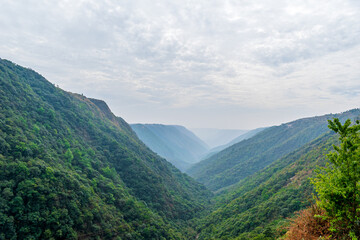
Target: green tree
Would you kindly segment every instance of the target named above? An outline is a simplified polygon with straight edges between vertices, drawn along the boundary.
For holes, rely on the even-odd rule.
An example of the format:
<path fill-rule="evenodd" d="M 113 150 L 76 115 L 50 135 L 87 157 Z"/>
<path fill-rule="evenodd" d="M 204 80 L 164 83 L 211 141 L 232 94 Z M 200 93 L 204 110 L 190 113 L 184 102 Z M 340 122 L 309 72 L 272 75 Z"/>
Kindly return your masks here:
<path fill-rule="evenodd" d="M 67 162 L 71 163 L 71 161 L 72 161 L 74 157 L 71 150 L 70 149 L 66 149 L 68 150 L 64 153 L 66 154 L 64 155 Z"/>
<path fill-rule="evenodd" d="M 340 146 L 333 146 L 335 151 L 327 155 L 329 162 L 326 167 L 320 169 L 312 180 L 317 194 L 317 204 L 322 208 L 326 210 L 326 218 L 330 221 L 331 225 L 330 229 L 335 235 L 353 239 L 359 239 L 360 235 L 360 146 L 360 125 L 358 120 L 353 126 L 349 119 L 342 125 L 338 118 L 331 121 L 329 119 L 329 128 L 340 135 Z"/>

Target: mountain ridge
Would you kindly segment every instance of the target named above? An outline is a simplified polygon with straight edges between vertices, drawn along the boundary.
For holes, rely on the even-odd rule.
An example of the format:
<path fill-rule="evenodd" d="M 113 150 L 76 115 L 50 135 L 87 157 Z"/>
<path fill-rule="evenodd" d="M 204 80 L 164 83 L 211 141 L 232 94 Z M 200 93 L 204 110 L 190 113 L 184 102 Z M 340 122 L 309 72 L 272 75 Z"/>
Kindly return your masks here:
<path fill-rule="evenodd" d="M 309 142 L 327 131 L 327 119 L 338 117 L 342 119 L 356 117 L 360 110 L 358 109 L 351 110 L 337 114 L 327 114 L 325 115 L 299 119 L 291 122 L 267 128 L 251 138 L 247 139 L 235 144 L 208 158 L 192 166 L 187 172 L 191 176 L 203 183 L 212 190 L 216 191 L 222 188 L 234 184 L 245 177 L 250 175 L 262 169 L 278 158 L 285 155 Z"/>
<path fill-rule="evenodd" d="M 248 131 L 235 138 L 229 142 L 223 145 L 210 149 L 209 152 L 202 160 L 209 158 L 219 152 L 233 145 L 242 141 L 250 138 L 254 136 L 263 130 L 267 128 L 265 127 L 263 128 L 259 128 L 251 130 Z"/>

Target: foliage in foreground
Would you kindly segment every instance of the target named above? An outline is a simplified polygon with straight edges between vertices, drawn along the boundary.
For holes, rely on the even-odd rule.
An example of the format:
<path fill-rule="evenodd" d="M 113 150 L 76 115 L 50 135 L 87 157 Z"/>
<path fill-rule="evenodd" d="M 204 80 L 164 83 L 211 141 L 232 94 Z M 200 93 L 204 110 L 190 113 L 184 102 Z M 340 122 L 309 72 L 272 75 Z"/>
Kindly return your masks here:
<path fill-rule="evenodd" d="M 360 238 L 360 133 L 360 125 L 358 120 L 355 125 L 351 125 L 351 121 L 347 120 L 343 125 L 337 118 L 332 121 L 329 120 L 329 128 L 340 135 L 339 139 L 341 142 L 340 146 L 333 146 L 335 151 L 328 154 L 328 158 L 330 162 L 326 168 L 322 168 L 312 180 L 317 194 L 317 205 L 321 208 L 325 210 L 325 217 L 331 224 L 330 230 L 337 236 L 348 237 L 354 239 Z"/>

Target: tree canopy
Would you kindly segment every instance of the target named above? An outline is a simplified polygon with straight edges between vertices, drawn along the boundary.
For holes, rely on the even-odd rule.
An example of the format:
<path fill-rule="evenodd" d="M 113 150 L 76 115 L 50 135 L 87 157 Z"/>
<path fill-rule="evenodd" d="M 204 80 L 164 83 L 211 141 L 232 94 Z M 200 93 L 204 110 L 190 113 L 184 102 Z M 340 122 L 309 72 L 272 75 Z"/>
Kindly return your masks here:
<path fill-rule="evenodd" d="M 336 118 L 329 122 L 329 128 L 340 135 L 339 139 L 341 143 L 340 146 L 333 145 L 334 151 L 327 155 L 329 162 L 326 167 L 319 169 L 317 175 L 312 179 L 317 195 L 317 204 L 326 211 L 325 218 L 329 220 L 331 224 L 330 230 L 337 236 L 346 236 L 352 239 L 358 239 L 360 236 L 360 152 L 360 126 L 359 121 L 352 125 L 349 119 L 343 124 Z"/>

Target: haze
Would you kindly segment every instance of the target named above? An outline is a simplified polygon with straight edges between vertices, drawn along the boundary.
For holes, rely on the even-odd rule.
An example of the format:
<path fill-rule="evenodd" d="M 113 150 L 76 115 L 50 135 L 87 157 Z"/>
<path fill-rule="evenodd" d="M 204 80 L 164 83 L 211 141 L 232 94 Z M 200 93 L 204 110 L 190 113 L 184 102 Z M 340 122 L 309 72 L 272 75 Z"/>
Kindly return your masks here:
<path fill-rule="evenodd" d="M 279 1 L 201 1 L 58 1 L 33 0 L 21 1 L 1 0 L 0 13 L 0 57 L 31 68 L 43 74 L 48 80 L 66 90 L 105 100 L 115 114 L 129 122 L 177 124 L 193 128 L 228 128 L 247 129 L 278 124 L 303 117 L 339 112 L 359 107 L 360 93 L 360 2 L 356 0 Z"/>

